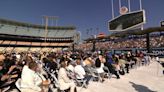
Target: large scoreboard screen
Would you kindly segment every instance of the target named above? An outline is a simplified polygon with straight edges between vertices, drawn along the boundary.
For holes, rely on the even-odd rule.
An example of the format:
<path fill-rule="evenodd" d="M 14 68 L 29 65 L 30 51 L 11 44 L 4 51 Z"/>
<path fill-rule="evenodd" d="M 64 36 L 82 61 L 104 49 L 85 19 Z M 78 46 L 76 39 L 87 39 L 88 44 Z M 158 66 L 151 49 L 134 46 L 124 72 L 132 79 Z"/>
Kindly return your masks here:
<path fill-rule="evenodd" d="M 144 24 L 146 21 L 145 15 L 145 11 L 143 10 L 139 10 L 141 11 L 137 11 L 125 14 L 117 17 L 113 19 L 108 22 L 109 26 L 109 30 L 112 31 L 123 31 L 128 30 L 137 26 Z"/>
<path fill-rule="evenodd" d="M 161 21 L 161 27 L 164 27 L 164 21 Z"/>

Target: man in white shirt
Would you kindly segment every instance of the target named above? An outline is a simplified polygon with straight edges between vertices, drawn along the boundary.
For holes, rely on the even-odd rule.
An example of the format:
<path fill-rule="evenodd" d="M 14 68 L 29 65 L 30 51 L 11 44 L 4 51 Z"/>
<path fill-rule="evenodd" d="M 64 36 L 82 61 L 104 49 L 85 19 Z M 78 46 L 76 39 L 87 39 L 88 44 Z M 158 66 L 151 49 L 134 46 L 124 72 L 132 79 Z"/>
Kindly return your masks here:
<path fill-rule="evenodd" d="M 81 64 L 81 60 L 79 59 L 76 60 L 77 65 L 75 66 L 75 70 L 74 71 L 77 79 L 82 80 L 80 79 L 87 80 L 86 83 L 87 84 L 88 84 L 90 79 L 91 79 L 91 76 L 87 76 L 85 71 Z"/>
<path fill-rule="evenodd" d="M 21 78 L 21 84 L 20 88 L 21 92 L 42 92 L 43 91 L 41 87 L 40 86 L 42 82 L 42 80 L 39 76 L 35 71 L 37 70 L 37 64 L 34 62 L 30 62 L 28 67 L 26 64 L 23 68 Z"/>

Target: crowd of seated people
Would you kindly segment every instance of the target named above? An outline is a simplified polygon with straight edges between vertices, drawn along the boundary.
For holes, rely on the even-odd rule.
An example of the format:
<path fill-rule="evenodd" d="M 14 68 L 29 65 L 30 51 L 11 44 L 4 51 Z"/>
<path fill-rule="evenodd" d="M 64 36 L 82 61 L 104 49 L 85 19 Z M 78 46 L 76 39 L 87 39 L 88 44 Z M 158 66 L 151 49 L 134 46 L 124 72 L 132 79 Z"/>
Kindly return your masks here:
<path fill-rule="evenodd" d="M 54 52 L 43 52 L 45 53 L 39 52 L 19 52 L 21 53 L 13 52 L 15 53 L 10 52 L 0 53 L 0 91 L 5 92 L 55 92 L 54 89 L 58 89 L 58 91 L 71 92 L 77 92 L 77 86 L 81 86 L 83 85 L 78 85 L 79 83 L 89 85 L 90 81 L 94 80 L 97 81 L 97 80 L 94 75 L 97 75 L 99 81 L 104 82 L 106 77 L 105 73 L 109 72 L 105 70 L 104 69 L 105 66 L 108 69 L 110 74 L 116 76 L 117 79 L 120 79 L 122 77 L 119 75 L 124 75 L 125 73 L 129 73 L 129 68 L 133 68 L 134 66 L 135 65 L 143 59 L 143 57 L 141 54 L 137 55 L 138 54 L 135 55 L 131 53 L 126 53 L 117 55 L 113 55 L 109 52 L 93 52 L 95 53 L 87 52 L 75 52 L 67 51 L 65 52 L 56 53 Z"/>
<path fill-rule="evenodd" d="M 125 38 L 108 41 L 102 42 L 96 42 L 96 47 L 98 50 L 105 49 L 109 50 L 110 49 L 117 49 L 132 48 L 146 48 L 146 37 L 141 37 L 140 38 L 136 38 L 134 39 L 130 38 L 126 39 L 128 38 L 125 39 Z M 150 46 L 153 47 L 157 47 L 155 48 L 159 47 L 163 47 L 164 45 L 164 40 L 163 42 L 164 38 L 164 35 L 160 35 L 162 36 L 156 36 L 150 37 Z M 81 44 L 75 47 L 78 49 L 85 50 L 92 50 L 92 43 L 85 43 Z"/>
<path fill-rule="evenodd" d="M 17 79 L 21 76 L 21 72 L 22 68 L 20 63 L 16 60 L 16 58 L 13 54 L 9 54 L 5 53 L 6 54 L 0 53 L 0 90 L 12 89 L 15 88 L 15 83 Z"/>

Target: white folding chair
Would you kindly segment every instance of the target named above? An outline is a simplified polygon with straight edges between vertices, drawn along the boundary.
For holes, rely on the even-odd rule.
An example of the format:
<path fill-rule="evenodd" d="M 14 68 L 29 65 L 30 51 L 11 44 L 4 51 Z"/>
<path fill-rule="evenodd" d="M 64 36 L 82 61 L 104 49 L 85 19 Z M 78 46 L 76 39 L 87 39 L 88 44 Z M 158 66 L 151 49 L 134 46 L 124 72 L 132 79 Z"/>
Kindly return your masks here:
<path fill-rule="evenodd" d="M 90 66 L 89 70 L 91 74 L 92 78 L 93 81 L 94 79 L 98 78 L 98 81 L 101 81 L 102 79 L 100 75 L 95 68 L 91 67 Z"/>
<path fill-rule="evenodd" d="M 51 73 L 50 74 L 53 79 L 54 79 L 53 82 L 55 85 L 58 91 L 59 89 L 60 91 L 61 92 L 66 92 L 64 90 L 60 90 L 60 85 L 57 78 L 56 78 L 55 74 Z"/>
<path fill-rule="evenodd" d="M 21 91 L 21 79 L 19 78 L 15 83 L 16 87 Z"/>
<path fill-rule="evenodd" d="M 109 80 L 112 76 L 112 75 L 109 70 L 108 67 L 104 66 L 103 68 L 105 72 L 105 77 L 106 75 Z"/>

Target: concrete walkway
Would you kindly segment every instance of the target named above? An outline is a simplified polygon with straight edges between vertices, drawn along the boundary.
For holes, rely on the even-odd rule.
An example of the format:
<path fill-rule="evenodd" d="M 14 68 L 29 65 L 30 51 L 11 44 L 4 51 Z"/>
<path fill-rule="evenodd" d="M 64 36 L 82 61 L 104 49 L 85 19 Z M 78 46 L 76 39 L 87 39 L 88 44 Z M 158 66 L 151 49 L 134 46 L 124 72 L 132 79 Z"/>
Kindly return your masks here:
<path fill-rule="evenodd" d="M 129 74 L 127 74 L 123 76 L 121 76 L 121 79 L 117 79 L 113 78 L 109 79 L 106 79 L 104 83 L 96 82 L 90 82 L 90 83 L 87 89 L 83 88 L 82 89 L 78 88 L 78 92 L 164 92 L 164 75 L 162 73 L 163 69 L 161 65 L 158 63 L 154 61 L 155 62 L 150 62 L 152 63 L 148 66 L 142 66 L 135 69 L 131 69 Z"/>

